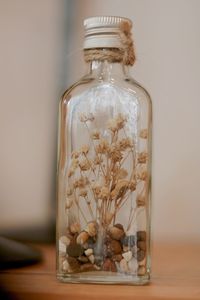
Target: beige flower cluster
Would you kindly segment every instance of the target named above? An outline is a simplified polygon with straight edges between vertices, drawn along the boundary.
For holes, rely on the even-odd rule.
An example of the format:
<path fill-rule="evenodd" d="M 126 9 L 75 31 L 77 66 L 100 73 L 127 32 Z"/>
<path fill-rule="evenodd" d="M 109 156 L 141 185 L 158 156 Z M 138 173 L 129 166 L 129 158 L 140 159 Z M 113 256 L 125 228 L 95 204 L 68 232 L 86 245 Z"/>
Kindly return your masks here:
<path fill-rule="evenodd" d="M 93 122 L 95 118 L 92 114 L 81 114 L 79 119 L 85 126 L 91 140 L 90 145 L 84 145 L 78 150 L 72 151 L 70 165 L 68 171 L 68 187 L 66 193 L 66 204 L 65 208 L 68 209 L 74 204 L 81 210 L 80 199 L 85 199 L 91 218 L 97 213 L 95 217 L 99 219 L 103 226 L 108 224 L 111 220 L 115 220 L 117 213 L 125 202 L 133 198 L 129 196 L 136 190 L 138 180 L 145 181 L 147 178 L 147 172 L 144 166 L 148 160 L 148 156 L 146 152 L 139 153 L 136 158 L 135 144 L 132 138 L 127 136 L 125 128 L 127 120 L 126 116 L 119 114 L 114 118 L 109 120 L 107 124 L 107 130 L 111 134 L 105 139 L 102 135 L 100 130 L 95 129 L 91 132 L 87 123 Z M 128 159 L 132 166 L 131 175 L 125 167 L 125 163 Z M 140 138 L 147 139 L 147 130 L 142 130 L 140 134 Z M 136 202 L 138 206 L 146 205 L 141 196 Z M 136 164 L 143 166 L 136 173 Z M 87 220 L 87 214 L 81 211 L 83 217 Z"/>

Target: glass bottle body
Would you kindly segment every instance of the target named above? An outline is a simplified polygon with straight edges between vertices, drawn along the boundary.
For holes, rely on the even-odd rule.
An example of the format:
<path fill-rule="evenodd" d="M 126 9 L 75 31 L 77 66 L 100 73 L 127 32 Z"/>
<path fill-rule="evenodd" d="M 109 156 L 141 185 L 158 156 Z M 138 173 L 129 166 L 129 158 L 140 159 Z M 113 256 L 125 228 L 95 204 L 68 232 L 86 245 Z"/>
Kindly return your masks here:
<path fill-rule="evenodd" d="M 151 101 L 147 92 L 129 76 L 124 66 L 120 63 L 110 63 L 106 61 L 92 61 L 90 67 L 89 73 L 73 86 L 65 92 L 60 102 L 58 176 L 57 255 L 57 275 L 60 280 L 66 282 L 71 282 L 131 284 L 144 284 L 148 282 L 150 277 L 150 194 L 151 158 L 151 122 L 152 116 Z"/>

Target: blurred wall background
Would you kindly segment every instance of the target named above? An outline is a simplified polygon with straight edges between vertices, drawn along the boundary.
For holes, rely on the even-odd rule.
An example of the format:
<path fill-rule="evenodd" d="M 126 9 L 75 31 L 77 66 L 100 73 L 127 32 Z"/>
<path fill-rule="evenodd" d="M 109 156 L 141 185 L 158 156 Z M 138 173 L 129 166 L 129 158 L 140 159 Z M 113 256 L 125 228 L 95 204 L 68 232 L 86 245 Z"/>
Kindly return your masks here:
<path fill-rule="evenodd" d="M 50 0 L 22 1 L 0 0 L 0 102 L 0 154 L 0 232 L 6 232 L 10 230 L 37 227 L 47 227 L 54 222 L 55 214 L 56 133 L 57 127 L 58 100 L 65 88 L 80 77 L 84 72 L 84 65 L 82 55 L 83 30 L 82 23 L 84 18 L 93 15 L 118 15 L 130 18 L 133 22 L 133 32 L 136 49 L 137 61 L 131 72 L 134 77 L 147 88 L 153 98 L 154 127 L 153 151 L 153 234 L 155 240 L 187 240 L 200 241 L 200 201 L 199 193 L 200 175 L 199 171 L 200 161 L 199 117 L 200 111 L 199 89 L 200 85 L 200 2 L 196 0 L 100 0 L 65 0 L 56 1 Z"/>

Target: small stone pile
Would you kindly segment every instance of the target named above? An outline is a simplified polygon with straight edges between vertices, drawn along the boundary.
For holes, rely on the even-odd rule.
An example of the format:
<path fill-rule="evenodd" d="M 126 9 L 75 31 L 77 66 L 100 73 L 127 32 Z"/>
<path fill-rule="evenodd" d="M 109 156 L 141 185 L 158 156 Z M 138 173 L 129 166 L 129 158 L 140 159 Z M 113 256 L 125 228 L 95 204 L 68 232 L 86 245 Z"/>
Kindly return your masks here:
<path fill-rule="evenodd" d="M 81 231 L 80 223 L 74 223 L 70 225 L 68 232 L 65 236 L 60 237 L 59 242 L 59 255 L 60 259 L 59 264 L 62 272 L 69 273 L 73 273 L 89 271 L 100 271 L 118 272 L 128 274 L 143 276 L 146 272 L 146 231 L 137 231 L 135 235 L 126 235 L 123 227 L 120 223 L 108 228 L 107 231 L 102 234 L 97 223 L 93 221 L 87 224 L 83 231 Z"/>

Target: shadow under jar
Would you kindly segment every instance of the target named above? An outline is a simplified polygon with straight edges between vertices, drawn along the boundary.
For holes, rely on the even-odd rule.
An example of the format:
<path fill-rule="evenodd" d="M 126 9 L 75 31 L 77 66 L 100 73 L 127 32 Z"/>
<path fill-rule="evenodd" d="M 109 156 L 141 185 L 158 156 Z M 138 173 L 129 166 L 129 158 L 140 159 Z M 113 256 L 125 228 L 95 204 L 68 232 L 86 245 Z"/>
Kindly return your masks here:
<path fill-rule="evenodd" d="M 132 284 L 139 285 L 148 283 L 150 279 L 150 189 L 151 167 L 151 135 L 152 115 L 151 100 L 149 95 L 143 87 L 130 77 L 128 70 L 129 66 L 133 64 L 134 58 L 130 32 L 132 24 L 130 20 L 118 17 L 96 17 L 85 20 L 86 34 L 84 48 L 84 54 L 89 66 L 87 74 L 64 93 L 60 103 L 58 166 L 57 183 L 58 187 L 57 224 L 57 278 L 64 282 L 73 282 L 115 284 Z"/>

